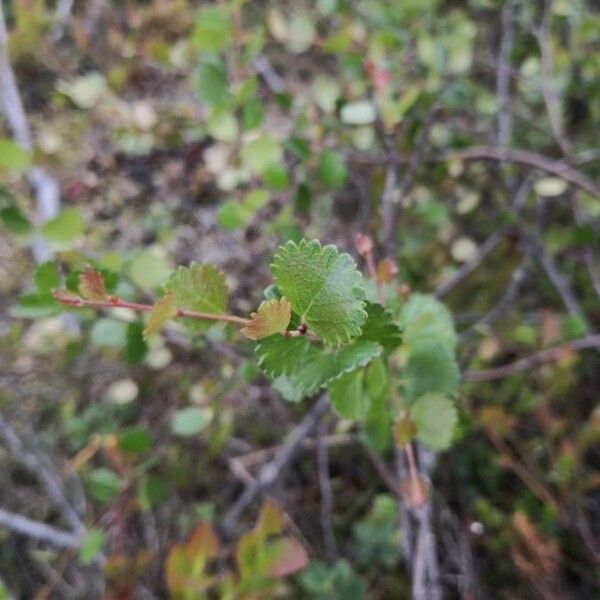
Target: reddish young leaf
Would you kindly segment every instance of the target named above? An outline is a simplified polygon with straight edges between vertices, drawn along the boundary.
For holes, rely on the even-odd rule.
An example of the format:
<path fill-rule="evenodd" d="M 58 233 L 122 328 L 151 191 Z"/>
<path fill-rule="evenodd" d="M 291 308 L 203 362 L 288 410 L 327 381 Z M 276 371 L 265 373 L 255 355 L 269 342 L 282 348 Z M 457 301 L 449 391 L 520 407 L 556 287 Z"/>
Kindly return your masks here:
<path fill-rule="evenodd" d="M 79 292 L 83 298 L 89 300 L 104 301 L 109 299 L 109 296 L 106 290 L 102 275 L 98 272 L 92 269 L 87 269 L 79 275 Z"/>
<path fill-rule="evenodd" d="M 374 245 L 372 239 L 368 236 L 361 233 L 357 233 L 354 240 L 356 249 L 361 256 L 365 257 L 373 252 Z"/>
<path fill-rule="evenodd" d="M 389 283 L 394 280 L 398 273 L 398 269 L 396 265 L 392 260 L 388 258 L 384 258 L 377 263 L 376 271 L 377 281 L 382 284 Z"/>
<path fill-rule="evenodd" d="M 207 522 L 201 522 L 195 529 L 190 539 L 186 545 L 186 551 L 192 556 L 202 555 L 207 560 L 217 557 L 219 551 L 219 542 L 215 532 L 211 524 Z"/>
<path fill-rule="evenodd" d="M 257 311 L 251 314 L 251 323 L 240 331 L 246 337 L 253 340 L 258 340 L 277 333 L 282 333 L 286 330 L 291 318 L 291 303 L 283 296 L 280 300 L 274 299 L 262 302 Z"/>
<path fill-rule="evenodd" d="M 65 289 L 53 290 L 52 295 L 56 301 L 60 302 L 60 303 L 72 306 L 82 306 L 83 302 L 82 298 L 71 292 Z"/>
<path fill-rule="evenodd" d="M 281 578 L 291 575 L 305 568 L 309 562 L 309 557 L 304 547 L 295 539 L 291 537 L 284 537 L 272 542 L 272 546 L 275 550 L 276 557 L 273 563 L 269 567 L 268 574 L 274 577 Z"/>

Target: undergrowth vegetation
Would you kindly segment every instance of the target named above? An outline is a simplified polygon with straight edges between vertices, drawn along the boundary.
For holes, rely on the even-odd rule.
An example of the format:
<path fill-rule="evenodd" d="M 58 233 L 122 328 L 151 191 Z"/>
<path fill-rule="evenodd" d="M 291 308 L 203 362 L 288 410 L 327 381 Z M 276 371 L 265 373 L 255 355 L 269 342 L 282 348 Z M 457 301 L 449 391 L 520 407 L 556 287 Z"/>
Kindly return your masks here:
<path fill-rule="evenodd" d="M 467 0 L 196 1 L 192 0 L 2 0 L 0 4 L 0 397 L 0 600 L 23 598 L 341 599 L 595 598 L 600 588 L 599 374 L 600 370 L 600 175 L 597 125 L 600 121 L 600 12 L 592 0 Z"/>

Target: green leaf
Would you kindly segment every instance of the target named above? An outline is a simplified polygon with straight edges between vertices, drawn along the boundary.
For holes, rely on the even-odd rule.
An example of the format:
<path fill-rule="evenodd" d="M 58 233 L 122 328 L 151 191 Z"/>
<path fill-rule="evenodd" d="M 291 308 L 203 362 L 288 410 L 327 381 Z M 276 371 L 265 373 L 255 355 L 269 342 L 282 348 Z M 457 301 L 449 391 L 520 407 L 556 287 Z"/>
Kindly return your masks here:
<path fill-rule="evenodd" d="M 181 436 L 192 436 L 198 434 L 209 426 L 212 420 L 214 414 L 212 409 L 208 407 L 203 408 L 197 407 L 188 407 L 177 411 L 173 416 L 171 422 L 171 427 L 173 432 Z"/>
<path fill-rule="evenodd" d="M 107 82 L 104 76 L 98 72 L 89 72 L 69 81 L 59 81 L 56 87 L 59 91 L 70 99 L 77 107 L 85 110 L 90 109 L 98 105 L 101 100 L 106 97 L 109 91 Z"/>
<path fill-rule="evenodd" d="M 170 277 L 165 286 L 166 290 L 172 292 L 175 297 L 175 306 L 179 309 L 185 309 L 216 314 L 224 313 L 226 306 L 228 293 L 224 275 L 212 265 L 192 263 L 189 268 L 179 267 Z M 182 318 L 181 322 L 192 332 L 203 332 L 213 323 L 190 318 Z"/>
<path fill-rule="evenodd" d="M 359 369 L 352 372 L 344 374 L 332 382 L 328 387 L 329 396 L 333 407 L 338 414 L 346 419 L 361 420 L 366 416 L 368 405 L 368 398 L 363 392 L 363 371 Z"/>
<path fill-rule="evenodd" d="M 264 119 L 264 109 L 261 101 L 257 98 L 251 98 L 242 106 L 242 126 L 245 131 L 249 131 L 258 128 L 262 123 Z"/>
<path fill-rule="evenodd" d="M 191 38 L 192 45 L 198 50 L 208 52 L 219 52 L 225 49 L 231 43 L 232 35 L 232 29 L 231 18 L 227 11 L 221 7 L 207 7 L 199 11 Z"/>
<path fill-rule="evenodd" d="M 89 564 L 101 553 L 105 543 L 106 537 L 102 530 L 96 528 L 88 530 L 79 548 L 78 554 L 80 562 L 84 564 Z"/>
<path fill-rule="evenodd" d="M 48 292 L 26 294 L 20 295 L 18 306 L 11 308 L 11 315 L 16 318 L 40 318 L 56 314 L 60 310 L 58 305 L 53 296 Z"/>
<path fill-rule="evenodd" d="M 318 561 L 312 561 L 300 576 L 301 585 L 310 598 L 316 600 L 367 600 L 367 588 L 365 583 L 352 569 L 348 562 L 344 560 L 339 560 L 332 567 Z"/>
<path fill-rule="evenodd" d="M 341 88 L 337 81 L 333 78 L 321 75 L 319 75 L 313 82 L 311 86 L 311 90 L 316 104 L 318 105 L 320 109 L 327 113 L 331 113 L 335 110 L 337 101 L 341 93 Z"/>
<path fill-rule="evenodd" d="M 20 172 L 27 168 L 31 162 L 31 153 L 24 150 L 16 143 L 10 139 L 0 138 L 0 172 Z"/>
<path fill-rule="evenodd" d="M 256 213 L 269 200 L 269 194 L 266 190 L 260 189 L 256 189 L 247 194 L 243 201 L 233 200 L 227 201 L 220 206 L 216 216 L 220 226 L 227 230 L 235 230 L 245 225 L 253 218 Z"/>
<path fill-rule="evenodd" d="M 239 131 L 237 119 L 235 117 L 230 111 L 218 109 L 212 113 L 207 120 L 206 124 L 208 133 L 218 141 L 233 142 L 237 139 Z"/>
<path fill-rule="evenodd" d="M 175 293 L 168 293 L 154 305 L 148 319 L 143 335 L 145 339 L 158 332 L 168 320 L 174 317 L 177 313 L 177 309 L 175 305 Z"/>
<path fill-rule="evenodd" d="M 231 97 L 229 81 L 225 70 L 221 63 L 204 61 L 200 64 L 196 72 L 195 85 L 196 93 L 200 101 L 214 107 L 223 107 L 228 103 Z"/>
<path fill-rule="evenodd" d="M 386 362 L 380 358 L 372 361 L 365 369 L 364 386 L 364 392 L 370 401 L 363 424 L 363 430 L 366 441 L 370 446 L 379 451 L 385 451 L 389 446 L 391 435 L 391 421 L 389 405 L 389 399 L 391 387 L 391 376 Z"/>
<path fill-rule="evenodd" d="M 257 311 L 251 314 L 251 323 L 240 331 L 246 337 L 253 340 L 258 340 L 274 334 L 285 332 L 289 324 L 291 316 L 291 304 L 284 298 L 277 300 L 266 300 L 262 302 Z"/>
<path fill-rule="evenodd" d="M 332 345 L 346 343 L 361 333 L 361 328 L 367 317 L 364 300 L 365 292 L 361 284 L 362 278 L 352 258 L 347 254 L 340 254 L 334 246 L 321 247 L 320 242 L 303 240 L 298 243 L 290 242 L 279 248 L 271 267 L 275 282 L 281 293 L 291 302 L 292 308 L 316 335 L 326 343 Z"/>
<path fill-rule="evenodd" d="M 129 266 L 128 272 L 131 279 L 139 288 L 146 290 L 154 290 L 160 287 L 168 277 L 172 270 L 170 265 L 160 248 L 155 247 L 142 250 L 136 253 L 132 261 Z"/>
<path fill-rule="evenodd" d="M 373 123 L 376 118 L 376 109 L 374 103 L 368 100 L 346 103 L 342 108 L 340 113 L 340 117 L 343 123 L 354 125 L 365 125 Z"/>
<path fill-rule="evenodd" d="M 315 394 L 319 389 L 338 377 L 367 364 L 382 353 L 382 346 L 372 342 L 359 342 L 345 346 L 336 350 L 324 349 L 312 344 L 305 338 L 288 338 L 278 335 L 274 335 L 260 341 L 256 347 L 260 368 L 273 379 L 286 376 L 288 380 L 278 380 L 278 387 L 289 390 L 286 396 L 297 399 Z"/>
<path fill-rule="evenodd" d="M 388 569 L 395 567 L 401 556 L 401 547 L 400 540 L 401 532 L 398 526 L 398 514 L 397 501 L 389 495 L 382 494 L 375 497 L 372 508 L 366 516 L 355 524 L 353 528 L 358 563 L 367 566 L 381 565 Z"/>
<path fill-rule="evenodd" d="M 155 476 L 149 476 L 142 479 L 138 487 L 137 500 L 143 510 L 149 510 L 154 506 L 160 504 L 166 500 L 168 496 L 168 490 L 167 485 L 163 479 Z"/>
<path fill-rule="evenodd" d="M 334 380 L 328 385 L 328 390 L 333 407 L 340 416 L 362 422 L 367 443 L 378 450 L 387 448 L 390 438 L 390 417 L 388 405 L 389 394 L 391 386 L 389 371 L 385 362 L 379 358 L 375 358 L 366 367 L 357 369 Z"/>
<path fill-rule="evenodd" d="M 291 374 L 297 367 L 299 360 L 303 358 L 305 354 L 318 352 L 318 349 L 311 345 L 306 338 L 299 337 L 291 338 L 287 338 L 278 335 L 274 335 L 260 341 L 255 348 L 258 358 L 259 366 L 265 374 L 272 378 Z"/>
<path fill-rule="evenodd" d="M 306 161 L 311 155 L 311 151 L 310 142 L 305 139 L 297 137 L 291 137 L 287 140 L 286 147 L 301 161 Z"/>
<path fill-rule="evenodd" d="M 144 327 L 140 321 L 133 321 L 128 324 L 126 334 L 126 342 L 123 351 L 123 357 L 126 363 L 133 365 L 141 363 L 145 357 L 148 351 L 148 346 L 144 338 L 143 333 Z"/>
<path fill-rule="evenodd" d="M 459 372 L 457 363 L 453 354 L 447 347 L 434 341 L 429 341 L 414 348 L 409 352 L 403 374 L 405 378 L 407 395 L 410 399 L 414 399 L 428 392 L 438 392 L 446 395 L 450 395 L 456 392 L 459 382 Z"/>
<path fill-rule="evenodd" d="M 88 491 L 93 498 L 102 504 L 106 504 L 113 500 L 118 494 L 120 490 L 120 479 L 116 473 L 106 468 L 99 468 L 90 473 L 86 481 Z"/>
<path fill-rule="evenodd" d="M 126 345 L 127 328 L 127 324 L 122 321 L 110 318 L 101 318 L 94 322 L 91 332 L 91 341 L 96 345 L 102 347 L 107 347 L 122 348 Z"/>
<path fill-rule="evenodd" d="M 240 201 L 236 200 L 228 200 L 219 206 L 217 213 L 217 222 L 224 230 L 233 231 L 241 228 L 246 225 L 249 219 L 249 216 L 247 211 Z"/>
<path fill-rule="evenodd" d="M 382 345 L 388 350 L 392 350 L 400 345 L 402 339 L 402 335 L 400 329 L 394 322 L 392 314 L 380 305 L 375 303 L 366 302 L 367 319 L 362 327 L 362 332 L 359 338 L 362 341 L 374 341 Z"/>
<path fill-rule="evenodd" d="M 151 446 L 152 442 L 152 438 L 150 434 L 147 430 L 139 428 L 131 428 L 121 432 L 118 438 L 118 443 L 119 449 L 127 453 L 136 454 L 142 453 L 148 450 Z"/>
<path fill-rule="evenodd" d="M 61 282 L 60 275 L 57 268 L 57 264 L 53 261 L 49 261 L 40 265 L 36 270 L 34 274 L 34 281 L 39 291 L 43 293 L 59 287 Z"/>
<path fill-rule="evenodd" d="M 328 187 L 333 188 L 340 188 L 345 184 L 347 177 L 347 170 L 343 156 L 334 150 L 328 149 L 324 149 L 321 153 L 319 160 L 318 175 L 321 182 Z"/>
<path fill-rule="evenodd" d="M 279 143 L 271 135 L 264 135 L 247 142 L 243 145 L 241 151 L 241 161 L 243 165 L 255 174 L 260 175 L 274 163 L 280 163 L 283 158 L 283 152 Z"/>
<path fill-rule="evenodd" d="M 280 191 L 286 188 L 289 184 L 289 178 L 286 169 L 280 163 L 272 163 L 266 167 L 266 168 L 262 173 L 264 183 L 274 190 Z"/>
<path fill-rule="evenodd" d="M 21 210 L 15 204 L 1 209 L 0 212 L 0 219 L 7 230 L 11 233 L 18 235 L 23 235 L 31 232 L 33 227 Z"/>
<path fill-rule="evenodd" d="M 287 376 L 283 375 L 272 380 L 271 384 L 274 389 L 279 392 L 286 401 L 293 403 L 299 403 L 304 397 L 304 392 L 293 384 L 295 383 Z"/>
<path fill-rule="evenodd" d="M 432 393 L 420 397 L 410 409 L 410 415 L 417 428 L 417 439 L 436 450 L 442 450 L 448 448 L 451 443 L 454 429 L 457 419 L 457 414 L 453 401 L 439 394 Z"/>
<path fill-rule="evenodd" d="M 85 231 L 85 223 L 83 217 L 77 209 L 73 208 L 66 208 L 56 217 L 46 222 L 42 228 L 42 233 L 49 241 L 61 243 L 67 243 L 76 240 Z"/>
<path fill-rule="evenodd" d="M 301 53 L 307 51 L 313 43 L 316 36 L 316 32 L 312 17 L 305 13 L 295 13 L 290 19 L 287 26 L 286 43 L 288 49 L 294 53 Z"/>
<path fill-rule="evenodd" d="M 457 340 L 454 325 L 450 314 L 446 307 L 432 296 L 424 294 L 414 293 L 402 308 L 400 315 L 400 326 L 403 331 L 404 343 L 409 348 L 432 341 L 443 344 L 448 348 L 454 350 Z"/>
<path fill-rule="evenodd" d="M 311 186 L 305 182 L 301 182 L 296 189 L 294 196 L 294 205 L 297 212 L 301 215 L 308 216 L 310 214 L 313 198 L 313 190 Z"/>

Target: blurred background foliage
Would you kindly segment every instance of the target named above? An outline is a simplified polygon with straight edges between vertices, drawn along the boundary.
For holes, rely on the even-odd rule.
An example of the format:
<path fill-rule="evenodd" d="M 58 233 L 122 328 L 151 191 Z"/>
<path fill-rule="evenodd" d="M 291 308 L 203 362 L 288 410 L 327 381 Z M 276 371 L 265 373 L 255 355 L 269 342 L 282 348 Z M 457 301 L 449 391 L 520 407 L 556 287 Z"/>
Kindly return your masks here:
<path fill-rule="evenodd" d="M 189 538 L 199 522 L 217 522 L 243 486 L 235 461 L 251 476 L 302 414 L 304 408 L 284 403 L 258 372 L 248 343 L 239 343 L 234 332 L 217 325 L 190 342 L 176 327 L 144 341 L 142 321 L 127 309 L 101 315 L 63 310 L 50 296 L 54 287 L 76 288 L 78 272 L 90 264 L 102 272 L 109 289 L 130 300 L 149 301 L 175 265 L 195 260 L 217 264 L 227 275 L 233 313 L 246 314 L 257 306 L 270 280 L 266 263 L 282 240 L 316 237 L 351 252 L 354 233 L 367 231 L 397 264 L 401 282 L 444 298 L 454 312 L 466 382 L 459 397 L 460 420 L 454 449 L 440 456 L 432 487 L 442 582 L 448 598 L 597 598 L 600 588 L 600 452 L 600 358 L 596 352 L 565 349 L 550 361 L 488 381 L 487 370 L 574 339 L 592 339 L 600 321 L 600 147 L 600 7 L 592 0 L 506 0 L 342 0 L 292 1 L 90 0 L 83 1 L 3 0 L 8 30 L 8 50 L 33 136 L 31 152 L 14 143 L 6 121 L 0 125 L 0 412 L 24 442 L 56 469 L 89 529 L 79 550 L 61 550 L 0 530 L 0 598 L 157 598 L 180 593 L 165 577 L 165 562 L 173 545 Z M 396 501 L 346 421 L 329 419 L 327 428 L 336 552 L 324 546 L 315 458 L 309 447 L 272 491 L 308 552 L 311 564 L 297 576 L 269 582 L 261 597 L 336 598 L 408 598 L 409 578 L 403 567 Z M 0 506 L 47 523 L 61 519 L 30 474 L 0 446 Z M 61 188 L 58 211 L 44 217 L 24 177 L 41 166 Z M 234 573 L 235 543 L 218 558 Z"/>

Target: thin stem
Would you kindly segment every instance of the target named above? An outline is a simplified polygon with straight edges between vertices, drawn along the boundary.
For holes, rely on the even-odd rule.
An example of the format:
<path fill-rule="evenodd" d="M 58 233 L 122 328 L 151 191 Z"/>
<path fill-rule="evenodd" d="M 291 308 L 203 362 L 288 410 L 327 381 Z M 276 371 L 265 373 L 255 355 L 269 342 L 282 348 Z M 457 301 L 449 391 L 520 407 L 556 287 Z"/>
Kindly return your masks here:
<path fill-rule="evenodd" d="M 62 297 L 59 293 L 55 293 L 54 296 L 56 300 L 64 304 L 77 307 L 102 308 L 126 308 L 140 312 L 149 312 L 153 310 L 154 305 L 129 302 L 117 297 L 112 296 L 107 300 L 89 300 L 78 297 Z M 204 320 L 221 321 L 244 325 L 248 325 L 250 320 L 234 315 L 210 313 L 197 311 L 186 309 L 177 309 L 175 318 L 187 317 Z"/>
<path fill-rule="evenodd" d="M 384 303 L 383 291 L 380 279 L 378 278 L 373 258 L 372 251 L 365 256 L 367 267 L 371 277 L 375 283 L 377 296 L 379 303 L 383 305 Z"/>
<path fill-rule="evenodd" d="M 409 442 L 405 444 L 405 452 L 407 457 L 411 482 L 412 501 L 416 507 L 421 506 L 425 500 L 423 490 L 417 469 L 414 451 L 411 443 Z"/>

